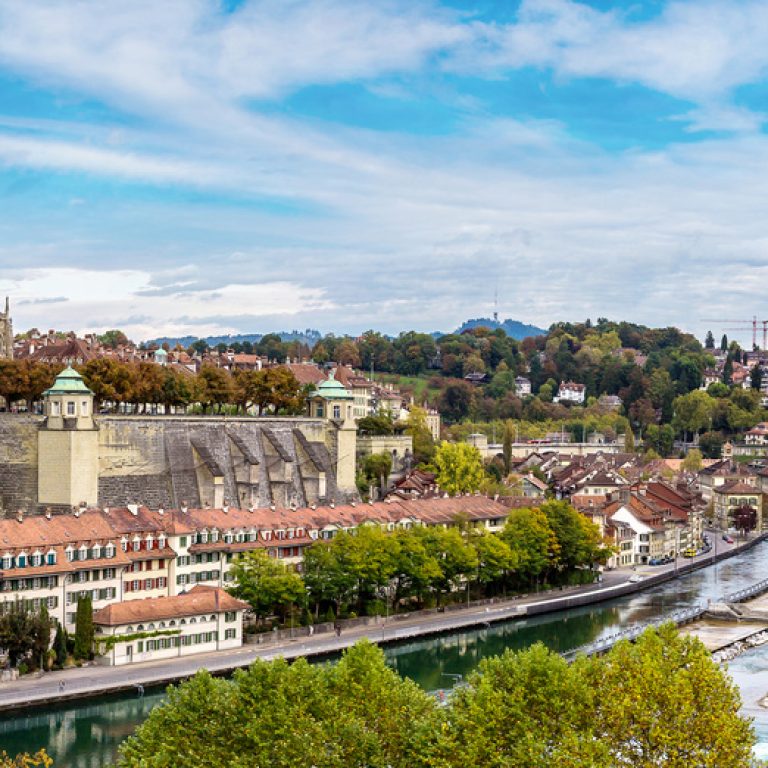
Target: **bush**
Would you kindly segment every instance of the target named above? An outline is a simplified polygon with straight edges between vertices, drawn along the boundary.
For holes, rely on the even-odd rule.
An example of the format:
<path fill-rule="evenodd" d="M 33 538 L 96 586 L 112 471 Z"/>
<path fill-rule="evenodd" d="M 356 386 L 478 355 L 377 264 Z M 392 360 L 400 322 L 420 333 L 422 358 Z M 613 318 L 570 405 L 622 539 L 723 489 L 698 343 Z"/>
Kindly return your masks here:
<path fill-rule="evenodd" d="M 332 623 L 336 621 L 336 615 L 332 607 L 330 605 L 326 612 L 325 617 L 325 622 L 330 622 Z"/>

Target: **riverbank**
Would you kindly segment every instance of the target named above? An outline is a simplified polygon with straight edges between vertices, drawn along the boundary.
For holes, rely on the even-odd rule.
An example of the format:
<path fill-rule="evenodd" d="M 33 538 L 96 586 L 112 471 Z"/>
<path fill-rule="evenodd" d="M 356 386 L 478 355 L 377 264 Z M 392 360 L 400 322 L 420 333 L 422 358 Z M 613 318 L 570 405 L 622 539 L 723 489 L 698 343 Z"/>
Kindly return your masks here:
<path fill-rule="evenodd" d="M 346 625 L 338 637 L 333 633 L 307 635 L 308 630 L 278 633 L 264 637 L 260 643 L 226 651 L 120 667 L 90 666 L 50 673 L 0 684 L 0 711 L 9 711 L 70 700 L 176 682 L 194 675 L 201 667 L 222 675 L 247 666 L 257 659 L 267 660 L 280 656 L 290 659 L 302 656 L 320 658 L 336 654 L 363 638 L 384 645 L 515 619 L 538 615 L 601 602 L 636 593 L 741 553 L 753 547 L 766 537 L 762 536 L 721 552 L 709 554 L 675 567 L 639 569 L 644 580 L 634 583 L 627 582 L 632 570 L 606 572 L 602 584 L 571 588 L 548 593 L 546 597 L 529 595 L 503 601 L 488 602 L 462 607 L 452 606 L 444 612 L 433 611 L 367 620 L 368 624 Z"/>

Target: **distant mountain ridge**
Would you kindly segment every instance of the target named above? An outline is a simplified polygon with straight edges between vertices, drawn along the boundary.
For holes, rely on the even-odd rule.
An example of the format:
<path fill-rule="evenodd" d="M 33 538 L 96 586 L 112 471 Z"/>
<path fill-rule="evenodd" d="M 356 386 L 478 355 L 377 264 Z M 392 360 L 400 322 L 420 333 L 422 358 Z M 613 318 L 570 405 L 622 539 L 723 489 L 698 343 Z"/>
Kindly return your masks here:
<path fill-rule="evenodd" d="M 323 335 L 317 329 L 306 329 L 302 331 L 297 330 L 276 332 L 275 334 L 243 334 L 200 337 L 190 335 L 181 337 L 161 337 L 145 341 L 146 346 L 167 344 L 172 348 L 179 344 L 186 349 L 202 337 L 211 348 L 223 343 L 229 346 L 235 343 L 249 342 L 256 345 L 265 335 L 278 335 L 283 342 L 298 341 L 312 348 L 322 339 Z M 523 323 L 517 320 L 507 319 L 501 322 L 488 318 L 477 318 L 465 321 L 454 333 L 459 334 L 470 329 L 480 327 L 486 327 L 492 330 L 500 328 L 510 337 L 519 340 L 531 336 L 546 335 L 547 331 L 536 326 Z M 431 334 L 435 339 L 447 334 L 443 332 L 435 332 Z M 394 339 L 394 335 L 387 338 Z"/>
<path fill-rule="evenodd" d="M 501 322 L 488 318 L 479 318 L 466 320 L 455 332 L 456 334 L 478 327 L 485 327 L 491 330 L 502 329 L 508 336 L 517 340 L 521 340 L 527 337 L 535 336 L 546 335 L 547 330 L 512 319 L 506 319 Z"/>
<path fill-rule="evenodd" d="M 145 344 L 149 346 L 154 345 L 160 346 L 165 342 L 172 348 L 179 344 L 186 349 L 202 337 L 210 347 L 214 347 L 222 343 L 229 346 L 235 343 L 249 342 L 256 345 L 265 335 L 278 335 L 283 342 L 298 341 L 312 347 L 323 337 L 317 329 L 307 329 L 303 331 L 294 330 L 278 332 L 274 334 L 242 334 L 201 337 L 195 336 L 173 337 L 162 337 L 146 341 Z"/>

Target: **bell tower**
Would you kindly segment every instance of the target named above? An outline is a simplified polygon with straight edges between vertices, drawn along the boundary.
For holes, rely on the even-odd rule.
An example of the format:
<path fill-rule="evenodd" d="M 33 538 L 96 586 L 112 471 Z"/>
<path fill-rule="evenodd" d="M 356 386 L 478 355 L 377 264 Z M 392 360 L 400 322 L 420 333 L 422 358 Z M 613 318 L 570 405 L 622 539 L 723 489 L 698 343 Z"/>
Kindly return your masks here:
<path fill-rule="evenodd" d="M 13 338 L 12 321 L 10 316 L 9 299 L 7 296 L 5 302 L 5 311 L 0 313 L 0 359 L 13 359 Z"/>
<path fill-rule="evenodd" d="M 93 394 L 85 384 L 81 375 L 68 366 L 56 379 L 52 387 L 44 392 L 45 419 L 38 433 L 38 503 L 76 506 L 84 502 L 88 505 L 96 505 L 98 498 L 98 428 L 93 419 Z"/>

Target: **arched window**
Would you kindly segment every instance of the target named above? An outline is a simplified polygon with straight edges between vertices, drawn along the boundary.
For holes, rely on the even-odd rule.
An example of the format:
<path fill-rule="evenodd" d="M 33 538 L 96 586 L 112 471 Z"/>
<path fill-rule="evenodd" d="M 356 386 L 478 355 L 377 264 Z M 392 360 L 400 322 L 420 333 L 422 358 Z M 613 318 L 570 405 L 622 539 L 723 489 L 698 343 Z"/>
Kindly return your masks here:
<path fill-rule="evenodd" d="M 113 544 L 109 543 L 105 548 L 105 557 L 108 558 L 113 558 L 115 555 L 116 550 Z"/>
<path fill-rule="evenodd" d="M 74 550 L 72 546 L 68 545 L 65 550 L 65 555 L 68 562 L 72 562 L 74 559 Z"/>
<path fill-rule="evenodd" d="M 79 560 L 83 561 L 87 559 L 88 553 L 88 549 L 86 545 L 84 544 L 83 543 L 79 549 Z"/>
<path fill-rule="evenodd" d="M 92 549 L 92 557 L 95 559 L 100 559 L 102 556 L 102 550 L 101 545 L 97 544 L 95 544 Z"/>

